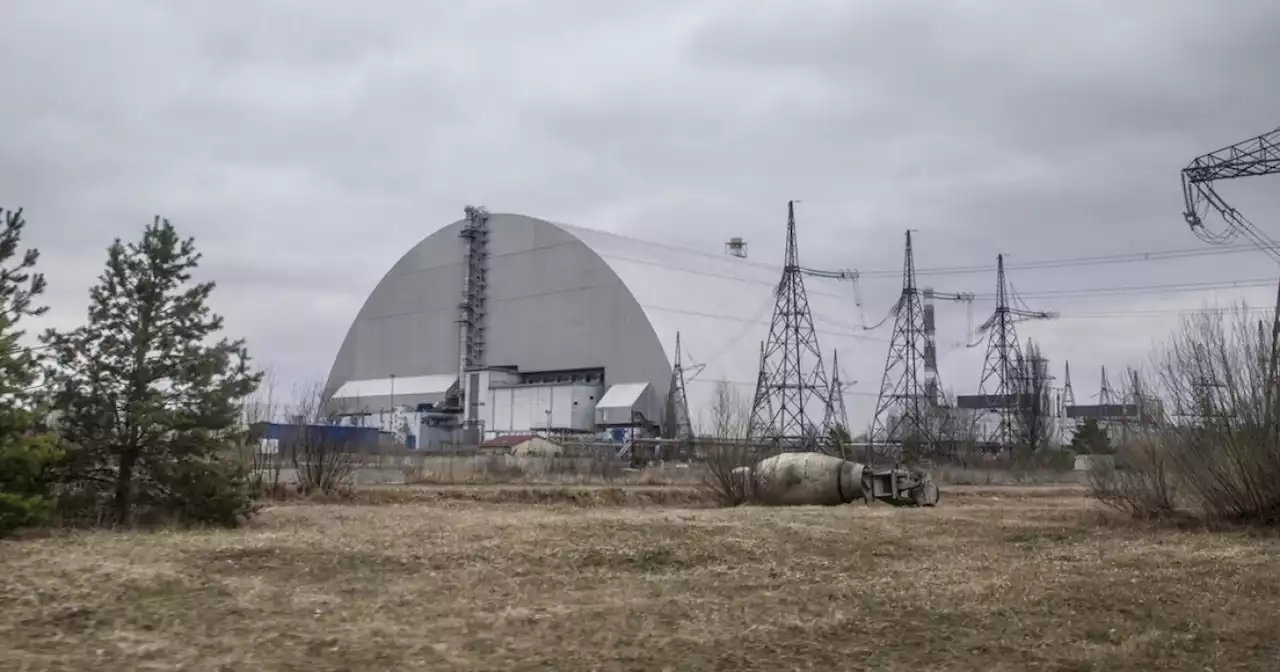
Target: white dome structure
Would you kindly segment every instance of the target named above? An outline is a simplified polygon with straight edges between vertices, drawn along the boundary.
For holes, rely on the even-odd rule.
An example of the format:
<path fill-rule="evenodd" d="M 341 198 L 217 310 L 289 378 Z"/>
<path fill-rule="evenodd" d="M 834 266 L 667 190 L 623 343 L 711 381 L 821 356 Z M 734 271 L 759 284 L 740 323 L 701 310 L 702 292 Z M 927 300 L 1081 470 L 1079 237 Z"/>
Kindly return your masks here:
<path fill-rule="evenodd" d="M 332 409 L 345 414 L 379 414 L 400 406 L 438 412 L 461 397 L 460 418 L 490 434 L 543 429 L 590 432 L 622 425 L 658 426 L 662 421 L 680 332 L 684 367 L 704 365 L 696 376 L 686 375 L 688 403 L 694 429 L 707 420 L 719 380 L 733 386 L 739 407 L 751 405 L 761 342 L 767 338 L 780 268 L 725 254 L 692 251 L 520 215 L 485 213 L 480 233 L 467 218 L 434 232 L 407 252 L 377 284 L 354 320 L 335 359 L 324 390 Z M 834 280 L 805 278 L 812 311 L 827 366 L 833 349 L 841 349 L 841 362 L 883 362 L 884 346 L 859 333 L 851 285 Z M 777 244 L 782 247 L 784 227 L 779 223 Z"/>

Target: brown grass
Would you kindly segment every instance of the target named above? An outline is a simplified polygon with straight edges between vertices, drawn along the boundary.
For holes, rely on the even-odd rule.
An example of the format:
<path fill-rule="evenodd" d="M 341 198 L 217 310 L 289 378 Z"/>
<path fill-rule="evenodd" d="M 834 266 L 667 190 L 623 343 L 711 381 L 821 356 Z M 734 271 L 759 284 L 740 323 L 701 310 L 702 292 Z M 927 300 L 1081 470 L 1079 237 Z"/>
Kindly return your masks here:
<path fill-rule="evenodd" d="M 600 455 L 592 457 L 522 457 L 507 455 L 436 455 L 427 454 L 384 457 L 374 461 L 379 467 L 399 468 L 403 473 L 405 482 L 417 485 L 486 485 L 503 483 L 575 485 L 604 483 L 622 485 L 698 485 L 703 479 L 704 466 L 696 464 L 658 464 L 636 468 Z"/>
<path fill-rule="evenodd" d="M 1212 533 L 1127 524 L 1088 504 L 1079 488 L 948 488 L 936 509 L 873 507 L 702 509 L 620 505 L 595 491 L 573 498 L 571 489 L 549 488 L 539 504 L 533 488 L 408 488 L 382 505 L 291 503 L 270 508 L 247 530 L 76 534 L 0 544 L 0 669 L 385 670 L 792 670 L 1091 670 L 1272 669 L 1280 653 L 1273 607 L 1280 593 L 1274 561 L 1280 538 L 1246 531 Z"/>
<path fill-rule="evenodd" d="M 352 491 L 347 499 L 348 503 L 377 505 L 390 504 L 443 504 L 448 503 L 555 504 L 582 507 L 621 506 L 626 507 L 649 506 L 680 506 L 701 508 L 715 505 L 714 497 L 703 489 L 690 486 L 682 487 L 587 485 L 576 486 L 548 485 L 495 484 L 489 485 L 420 486 L 392 486 L 361 488 Z"/>
<path fill-rule="evenodd" d="M 950 485 L 1038 485 L 1077 484 L 1082 482 L 1081 476 L 1072 471 L 1044 469 L 999 469 L 967 468 L 956 466 L 941 466 L 930 471 L 935 483 Z"/>

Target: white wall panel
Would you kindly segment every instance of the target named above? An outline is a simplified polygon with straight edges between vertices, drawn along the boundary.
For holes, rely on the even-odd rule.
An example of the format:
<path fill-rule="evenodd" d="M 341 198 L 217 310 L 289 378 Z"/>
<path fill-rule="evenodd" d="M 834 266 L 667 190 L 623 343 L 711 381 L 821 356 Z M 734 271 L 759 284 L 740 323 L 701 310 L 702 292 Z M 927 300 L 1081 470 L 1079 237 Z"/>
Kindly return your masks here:
<path fill-rule="evenodd" d="M 565 429 L 572 428 L 573 392 L 572 386 L 564 385 L 559 385 L 550 388 L 551 395 L 552 426 L 558 429 Z"/>
<path fill-rule="evenodd" d="M 491 424 L 486 426 L 486 430 L 508 432 L 513 431 L 513 388 L 498 388 L 491 390 L 491 407 L 493 419 Z"/>

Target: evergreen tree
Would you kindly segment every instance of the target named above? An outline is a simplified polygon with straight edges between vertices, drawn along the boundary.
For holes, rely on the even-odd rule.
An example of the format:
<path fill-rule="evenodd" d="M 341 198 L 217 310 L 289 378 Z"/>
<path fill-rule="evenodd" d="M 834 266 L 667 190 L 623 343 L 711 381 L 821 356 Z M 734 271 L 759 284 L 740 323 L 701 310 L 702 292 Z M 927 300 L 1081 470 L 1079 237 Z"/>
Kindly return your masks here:
<path fill-rule="evenodd" d="M 1093 418 L 1086 418 L 1075 430 L 1071 442 L 1071 449 L 1078 454 L 1112 454 L 1116 450 L 1112 447 L 1107 430 L 1099 425 L 1097 420 Z"/>
<path fill-rule="evenodd" d="M 166 517 L 184 521 L 234 525 L 252 511 L 245 471 L 230 458 L 232 446 L 242 439 L 237 420 L 241 400 L 255 390 L 262 375 L 251 371 L 244 341 L 210 340 L 222 330 L 223 320 L 206 306 L 215 283 L 193 283 L 190 273 L 200 262 L 192 239 L 181 239 L 168 221 L 158 218 L 146 228 L 139 243 L 124 244 L 118 239 L 110 246 L 105 270 L 91 291 L 88 324 L 66 333 L 48 332 L 44 340 L 53 350 L 56 406 L 64 412 L 57 426 L 67 454 L 68 479 L 76 484 L 82 512 L 123 523 Z"/>
<path fill-rule="evenodd" d="M 46 287 L 43 276 L 33 271 L 39 255 L 37 250 L 29 248 L 19 255 L 21 236 L 25 223 L 20 211 L 0 211 L 3 227 L 0 231 L 0 537 L 18 527 L 43 523 L 52 509 L 49 468 L 58 457 L 50 439 L 38 431 L 40 405 L 34 389 L 39 379 L 39 352 L 20 344 L 23 333 L 18 324 L 25 317 L 38 316 L 47 310 L 34 302 Z"/>

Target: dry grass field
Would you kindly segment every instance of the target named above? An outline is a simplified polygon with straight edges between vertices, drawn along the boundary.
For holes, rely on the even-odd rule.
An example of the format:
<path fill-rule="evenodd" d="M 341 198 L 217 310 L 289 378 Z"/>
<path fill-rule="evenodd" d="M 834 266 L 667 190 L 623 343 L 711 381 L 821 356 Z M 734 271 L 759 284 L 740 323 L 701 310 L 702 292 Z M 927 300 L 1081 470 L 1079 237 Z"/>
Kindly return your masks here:
<path fill-rule="evenodd" d="M 768 670 L 1275 670 L 1280 660 L 1280 582 L 1276 560 L 1280 539 L 1260 533 L 1143 527 L 1109 519 L 1071 488 L 950 488 L 936 510 L 885 507 L 696 509 L 696 493 L 666 489 L 406 488 L 373 490 L 357 504 L 292 503 L 270 507 L 245 530 L 62 534 L 0 544 L 0 669 L 7 670 Z"/>

